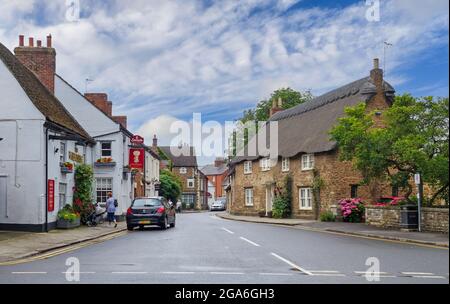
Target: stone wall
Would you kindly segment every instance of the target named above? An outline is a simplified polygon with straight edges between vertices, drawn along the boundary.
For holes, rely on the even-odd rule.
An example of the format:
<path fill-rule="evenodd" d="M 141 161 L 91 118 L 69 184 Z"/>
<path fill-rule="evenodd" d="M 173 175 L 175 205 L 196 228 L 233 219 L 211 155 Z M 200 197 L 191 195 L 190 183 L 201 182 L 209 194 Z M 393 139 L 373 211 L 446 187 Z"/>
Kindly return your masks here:
<path fill-rule="evenodd" d="M 366 224 L 382 228 L 400 229 L 400 207 L 383 207 L 371 206 L 366 208 Z M 449 208 L 423 208 L 421 217 L 422 223 L 421 221 L 422 231 L 429 232 L 449 233 Z"/>
<path fill-rule="evenodd" d="M 449 233 L 449 208 L 422 208 L 422 227 L 423 231 Z"/>

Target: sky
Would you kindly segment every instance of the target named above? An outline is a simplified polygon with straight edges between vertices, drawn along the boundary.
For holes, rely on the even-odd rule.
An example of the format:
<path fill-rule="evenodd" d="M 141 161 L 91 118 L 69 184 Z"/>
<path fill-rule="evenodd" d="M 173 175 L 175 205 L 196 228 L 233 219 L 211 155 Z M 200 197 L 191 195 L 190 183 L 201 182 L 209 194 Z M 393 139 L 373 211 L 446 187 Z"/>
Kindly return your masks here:
<path fill-rule="evenodd" d="M 11 50 L 18 44 L 18 34 L 44 40 L 50 32 L 57 52 L 57 73 L 81 91 L 85 92 L 86 78 L 92 79 L 88 86 L 89 92 L 107 92 L 114 105 L 114 115 L 128 115 L 129 130 L 144 135 L 149 142 L 154 133 L 158 135 L 161 144 L 169 144 L 171 136 L 168 126 L 175 120 L 191 121 L 194 112 L 202 113 L 202 120 L 213 120 L 221 123 L 239 118 L 244 110 L 254 107 L 258 101 L 269 97 L 272 91 L 286 86 L 301 91 L 308 90 L 317 95 L 368 75 L 375 57 L 379 57 L 387 79 L 396 89 L 398 95 L 407 92 L 417 96 L 448 96 L 449 20 L 449 2 L 445 0 L 382 0 L 378 1 L 344 0 L 243 0 L 239 1 L 187 0 L 111 0 L 107 1 L 91 0 L 0 0 L 0 41 Z M 379 2 L 379 18 L 367 18 L 367 11 L 372 12 Z M 385 48 L 385 40 L 393 45 Z M 75 2 L 75 6 L 69 7 L 70 2 Z M 75 14 L 79 2 L 79 14 Z"/>

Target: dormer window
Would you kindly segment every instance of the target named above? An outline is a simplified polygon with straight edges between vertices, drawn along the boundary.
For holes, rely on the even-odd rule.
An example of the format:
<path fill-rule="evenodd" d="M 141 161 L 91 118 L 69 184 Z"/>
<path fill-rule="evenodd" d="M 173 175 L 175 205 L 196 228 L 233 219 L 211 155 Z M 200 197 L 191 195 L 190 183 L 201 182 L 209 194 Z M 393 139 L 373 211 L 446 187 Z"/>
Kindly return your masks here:
<path fill-rule="evenodd" d="M 303 154 L 301 160 L 301 167 L 303 171 L 309 170 L 313 170 L 314 168 L 315 163 L 314 158 L 314 154 Z"/>
<path fill-rule="evenodd" d="M 185 167 L 181 167 L 179 170 L 180 174 L 187 174 L 187 168 Z"/>
<path fill-rule="evenodd" d="M 252 161 L 248 161 L 244 162 L 244 174 L 251 174 L 252 172 Z"/>

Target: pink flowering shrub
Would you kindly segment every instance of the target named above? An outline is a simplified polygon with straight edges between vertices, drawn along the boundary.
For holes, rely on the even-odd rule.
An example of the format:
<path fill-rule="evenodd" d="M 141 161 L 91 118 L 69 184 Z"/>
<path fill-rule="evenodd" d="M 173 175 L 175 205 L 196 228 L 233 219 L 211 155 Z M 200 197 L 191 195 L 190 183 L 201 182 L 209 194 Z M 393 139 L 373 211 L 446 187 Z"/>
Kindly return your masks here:
<path fill-rule="evenodd" d="M 359 223 L 364 221 L 365 209 L 364 204 L 360 198 L 350 198 L 348 199 L 344 199 L 339 202 L 340 207 L 344 221 L 346 222 Z"/>

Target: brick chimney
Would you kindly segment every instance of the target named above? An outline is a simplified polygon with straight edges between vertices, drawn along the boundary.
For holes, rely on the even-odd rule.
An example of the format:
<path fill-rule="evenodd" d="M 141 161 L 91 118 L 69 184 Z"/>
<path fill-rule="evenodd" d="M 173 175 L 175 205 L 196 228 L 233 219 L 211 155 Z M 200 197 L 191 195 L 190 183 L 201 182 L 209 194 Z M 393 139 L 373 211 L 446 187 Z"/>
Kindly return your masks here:
<path fill-rule="evenodd" d="M 56 52 L 54 48 L 52 48 L 52 39 L 51 35 L 47 35 L 47 45 L 43 48 L 41 40 L 37 40 L 37 46 L 34 45 L 34 38 L 29 36 L 28 42 L 28 46 L 24 46 L 24 35 L 19 35 L 19 46 L 14 49 L 14 53 L 18 60 L 34 73 L 45 87 L 51 92 L 54 93 L 54 83 L 56 68 Z"/>
<path fill-rule="evenodd" d="M 277 100 L 274 99 L 272 103 L 272 108 L 270 110 L 270 117 L 271 117 L 275 114 L 284 110 L 283 107 L 282 99 L 281 98 L 277 98 L 279 99 Z"/>
<path fill-rule="evenodd" d="M 108 101 L 108 95 L 105 93 L 85 93 L 84 95 L 86 99 L 87 99 L 94 105 L 107 115 L 112 117 L 112 105 L 113 104 Z"/>
<path fill-rule="evenodd" d="M 377 58 L 376 57 L 373 61 L 373 68 L 370 72 L 370 76 L 373 82 L 376 87 L 377 91 L 377 93 L 382 93 L 384 92 L 384 88 L 383 86 L 384 82 L 383 75 L 383 71 L 380 67 L 379 59 Z"/>
<path fill-rule="evenodd" d="M 126 129 L 127 127 L 127 116 L 112 116 L 111 118 L 116 122 L 120 124 Z"/>

